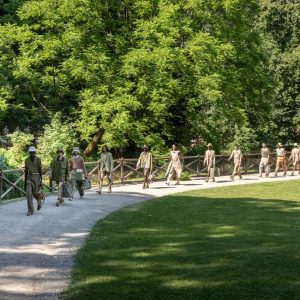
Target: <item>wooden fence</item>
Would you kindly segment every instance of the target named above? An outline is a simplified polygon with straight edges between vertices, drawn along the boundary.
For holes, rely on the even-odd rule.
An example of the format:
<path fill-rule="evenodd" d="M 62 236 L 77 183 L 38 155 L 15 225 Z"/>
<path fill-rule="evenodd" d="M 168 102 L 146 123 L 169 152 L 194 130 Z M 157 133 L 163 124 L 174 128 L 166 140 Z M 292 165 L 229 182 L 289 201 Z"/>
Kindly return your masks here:
<path fill-rule="evenodd" d="M 24 169 L 15 169 L 13 170 L 0 170 L 0 200 L 16 198 L 25 196 L 24 185 Z M 114 182 L 127 183 L 141 180 L 143 176 L 142 170 L 136 170 L 137 158 L 130 159 L 124 158 L 114 160 Z M 188 172 L 190 176 L 206 176 L 206 169 L 204 165 L 204 155 L 198 155 L 196 156 L 184 156 L 182 162 L 184 172 Z M 241 170 L 243 174 L 257 173 L 258 171 L 260 160 L 260 153 L 244 154 Z M 216 176 L 228 175 L 232 173 L 233 163 L 228 161 L 228 155 L 216 155 Z M 152 172 L 157 180 L 165 178 L 165 173 L 167 169 L 169 161 L 169 157 L 154 157 L 153 160 L 153 172 Z M 87 162 L 86 165 L 87 170 L 92 179 L 92 183 L 96 185 L 98 181 L 97 174 L 97 162 Z M 53 188 L 46 171 L 43 180 L 43 186 L 46 191 L 53 191 Z M 270 160 L 271 170 L 274 170 L 276 161 L 276 156 L 274 152 L 270 156 Z M 286 157 L 289 157 L 290 153 L 287 153 Z M 289 163 L 288 168 L 290 167 L 291 163 Z"/>

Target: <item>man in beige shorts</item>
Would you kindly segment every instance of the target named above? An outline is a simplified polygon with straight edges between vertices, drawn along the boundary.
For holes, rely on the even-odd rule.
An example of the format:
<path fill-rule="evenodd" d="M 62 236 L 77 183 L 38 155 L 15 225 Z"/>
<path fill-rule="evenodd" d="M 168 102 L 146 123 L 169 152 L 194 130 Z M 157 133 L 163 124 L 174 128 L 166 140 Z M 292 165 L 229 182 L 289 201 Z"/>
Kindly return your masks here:
<path fill-rule="evenodd" d="M 229 162 L 233 157 L 234 167 L 233 172 L 231 176 L 230 177 L 231 180 L 234 180 L 235 175 L 238 175 L 241 180 L 242 178 L 242 176 L 240 172 L 240 168 L 243 156 L 238 144 L 235 144 L 234 149 L 231 154 L 228 160 Z"/>
<path fill-rule="evenodd" d="M 205 181 L 208 182 L 210 178 L 211 178 L 214 183 L 215 179 L 214 177 L 215 161 L 215 151 L 213 150 L 213 146 L 210 142 L 207 146 L 208 148 L 205 153 L 204 166 L 208 167 L 207 168 L 207 176 Z"/>
<path fill-rule="evenodd" d="M 269 177 L 270 167 L 269 161 L 270 157 L 270 153 L 269 149 L 265 143 L 262 143 L 261 154 L 261 158 L 259 168 L 259 177 L 262 177 L 263 171 L 264 169 L 265 171 L 265 177 Z"/>
<path fill-rule="evenodd" d="M 298 169 L 300 175 L 300 167 L 299 169 L 300 161 L 300 150 L 297 143 L 294 143 L 294 147 L 291 152 L 291 154 L 289 158 L 290 162 L 291 160 L 293 164 L 293 169 L 291 175 L 292 176 L 293 176 L 296 169 Z"/>
<path fill-rule="evenodd" d="M 278 143 L 276 146 L 276 155 L 277 153 L 276 168 L 274 174 L 276 176 L 278 175 L 278 171 L 281 167 L 283 170 L 283 174 L 285 177 L 286 173 L 286 159 L 285 157 L 286 153 L 284 148 L 283 148 L 281 143 Z"/>

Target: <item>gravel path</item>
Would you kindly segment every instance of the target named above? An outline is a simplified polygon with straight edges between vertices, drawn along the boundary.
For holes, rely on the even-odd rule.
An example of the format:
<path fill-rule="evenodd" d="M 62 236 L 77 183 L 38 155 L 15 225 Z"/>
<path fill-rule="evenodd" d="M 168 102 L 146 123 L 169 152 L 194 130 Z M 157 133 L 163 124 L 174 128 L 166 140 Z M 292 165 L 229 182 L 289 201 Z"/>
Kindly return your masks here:
<path fill-rule="evenodd" d="M 107 194 L 104 189 L 104 194 L 99 195 L 92 191 L 88 192 L 82 200 L 66 201 L 62 207 L 55 207 L 55 197 L 51 196 L 47 198 L 42 210 L 29 217 L 26 216 L 26 200 L 7 203 L 0 206 L 0 300 L 9 300 L 45 299 L 49 300 L 56 299 L 67 286 L 74 255 L 85 239 L 91 227 L 100 219 L 115 211 L 131 204 L 174 193 L 197 189 L 210 188 L 218 186 L 249 184 L 268 181 L 289 180 L 299 179 L 299 176 L 258 179 L 257 175 L 246 175 L 244 179 L 232 182 L 226 177 L 218 177 L 216 183 L 205 183 L 201 179 L 184 182 L 179 186 L 172 185 L 168 186 L 161 182 L 154 182 L 149 190 L 142 190 L 140 185 L 115 186 L 112 194 Z"/>

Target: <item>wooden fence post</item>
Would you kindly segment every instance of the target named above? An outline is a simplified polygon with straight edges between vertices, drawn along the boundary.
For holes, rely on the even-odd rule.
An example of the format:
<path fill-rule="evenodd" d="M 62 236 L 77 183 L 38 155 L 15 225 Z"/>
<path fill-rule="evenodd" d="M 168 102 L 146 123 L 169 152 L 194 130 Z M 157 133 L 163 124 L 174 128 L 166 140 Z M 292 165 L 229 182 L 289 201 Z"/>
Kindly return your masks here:
<path fill-rule="evenodd" d="M 225 163 L 224 153 L 222 153 L 221 166 L 221 170 L 220 175 L 224 175 L 225 171 L 225 165 L 224 167 Z"/>
<path fill-rule="evenodd" d="M 120 177 L 122 184 L 124 181 L 124 159 L 123 156 L 120 160 L 120 174 L 121 172 Z"/>
<path fill-rule="evenodd" d="M 197 169 L 197 174 L 199 177 L 201 168 L 200 154 L 198 154 L 198 158 Z"/>

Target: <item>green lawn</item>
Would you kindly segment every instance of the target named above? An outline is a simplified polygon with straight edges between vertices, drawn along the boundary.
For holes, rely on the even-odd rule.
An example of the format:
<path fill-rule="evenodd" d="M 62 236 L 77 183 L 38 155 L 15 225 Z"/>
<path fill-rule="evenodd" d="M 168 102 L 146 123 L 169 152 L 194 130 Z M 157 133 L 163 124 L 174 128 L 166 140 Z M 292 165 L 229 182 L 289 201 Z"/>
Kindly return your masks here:
<path fill-rule="evenodd" d="M 300 181 L 290 181 L 202 190 L 160 198 L 126 208 L 107 217 L 96 225 L 83 248 L 78 252 L 69 289 L 61 298 L 69 299 L 210 299 L 300 299 Z"/>

